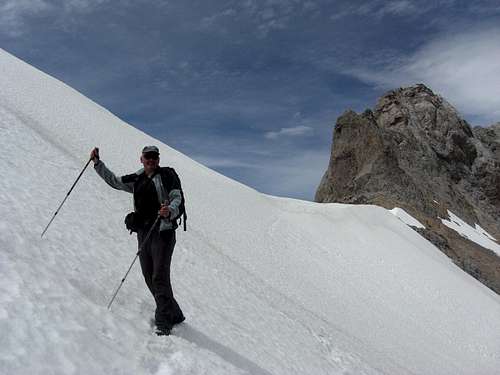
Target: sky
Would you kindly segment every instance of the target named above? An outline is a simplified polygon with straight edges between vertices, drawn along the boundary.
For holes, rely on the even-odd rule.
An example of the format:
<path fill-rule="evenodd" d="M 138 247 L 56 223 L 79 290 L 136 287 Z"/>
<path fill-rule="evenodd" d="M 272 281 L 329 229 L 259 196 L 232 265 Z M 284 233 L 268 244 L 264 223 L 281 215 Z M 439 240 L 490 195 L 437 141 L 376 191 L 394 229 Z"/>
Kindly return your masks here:
<path fill-rule="evenodd" d="M 261 0 L 220 1 L 106 0 L 0 0 L 0 47 L 76 89 L 130 124 L 213 169 L 265 193 L 311 200 L 329 162 L 333 127 L 338 116 L 349 108 L 359 112 L 375 105 L 378 98 L 392 88 L 422 82 L 451 102 L 470 124 L 485 126 L 500 120 L 500 1 L 410 0 L 335 1 Z M 98 145 L 104 153 L 107 144 Z"/>

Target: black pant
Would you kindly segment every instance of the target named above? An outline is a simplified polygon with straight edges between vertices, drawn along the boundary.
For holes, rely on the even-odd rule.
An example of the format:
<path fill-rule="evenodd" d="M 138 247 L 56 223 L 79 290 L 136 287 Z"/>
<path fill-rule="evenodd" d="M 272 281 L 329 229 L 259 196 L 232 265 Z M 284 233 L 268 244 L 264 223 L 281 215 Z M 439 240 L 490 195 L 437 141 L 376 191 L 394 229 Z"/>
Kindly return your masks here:
<path fill-rule="evenodd" d="M 155 228 L 143 248 L 139 256 L 142 272 L 147 285 L 155 300 L 156 304 L 155 321 L 157 326 L 171 326 L 183 318 L 183 314 L 173 295 L 170 277 L 170 270 L 171 260 L 176 240 L 174 230 L 159 231 L 158 228 Z M 147 230 L 139 230 L 138 235 L 139 248 L 141 246 L 144 238 L 147 234 Z"/>

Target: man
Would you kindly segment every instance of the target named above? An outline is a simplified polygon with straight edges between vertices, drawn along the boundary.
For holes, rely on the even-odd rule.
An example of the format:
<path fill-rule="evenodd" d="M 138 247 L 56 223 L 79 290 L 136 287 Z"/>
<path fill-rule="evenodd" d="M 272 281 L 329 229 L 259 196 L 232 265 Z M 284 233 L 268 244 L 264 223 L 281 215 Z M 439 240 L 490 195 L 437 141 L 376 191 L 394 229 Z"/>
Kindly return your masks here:
<path fill-rule="evenodd" d="M 169 335 L 173 325 L 181 323 L 185 318 L 173 295 L 170 278 L 170 269 L 171 259 L 176 240 L 175 231 L 177 224 L 175 220 L 169 220 L 177 217 L 182 199 L 180 183 L 175 172 L 168 168 L 159 168 L 159 149 L 155 146 L 147 146 L 143 148 L 140 160 L 144 167 L 137 172 L 117 178 L 99 158 L 99 151 L 97 147 L 92 150 L 90 156 L 94 163 L 94 168 L 101 178 L 113 188 L 131 193 L 134 197 L 134 224 L 136 228 L 140 252 L 139 256 L 142 272 L 147 285 L 153 296 L 156 303 L 155 322 L 157 335 Z M 146 242 L 143 242 L 152 225 L 157 222 Z M 156 221 L 159 214 L 160 220 Z"/>

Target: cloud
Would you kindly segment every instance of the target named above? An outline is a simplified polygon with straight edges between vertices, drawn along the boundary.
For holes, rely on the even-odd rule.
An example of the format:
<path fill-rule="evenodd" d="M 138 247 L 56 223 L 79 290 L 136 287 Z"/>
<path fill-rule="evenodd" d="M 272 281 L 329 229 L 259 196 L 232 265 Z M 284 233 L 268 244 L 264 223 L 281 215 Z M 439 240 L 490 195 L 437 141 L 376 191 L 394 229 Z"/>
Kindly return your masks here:
<path fill-rule="evenodd" d="M 14 37 L 21 35 L 24 29 L 24 17 L 45 12 L 51 9 L 51 5 L 45 0 L 6 0 L 0 4 L 0 29 L 8 35 Z"/>
<path fill-rule="evenodd" d="M 406 0 L 400 0 L 396 1 L 391 1 L 386 4 L 380 8 L 379 15 L 389 14 L 396 15 L 401 15 L 412 14 L 417 13 L 419 8 L 416 7 L 412 1 Z"/>
<path fill-rule="evenodd" d="M 306 126 L 300 125 L 302 126 L 283 128 L 282 127 L 280 131 L 275 131 L 267 132 L 265 133 L 265 137 L 269 139 L 276 139 L 281 136 L 296 136 L 309 135 L 313 130 L 313 128 Z"/>
<path fill-rule="evenodd" d="M 260 165 L 236 159 L 233 157 L 221 157 L 205 155 L 190 155 L 191 158 L 204 165 L 208 167 L 213 169 L 222 168 L 243 168 L 256 169 L 260 168 Z"/>
<path fill-rule="evenodd" d="M 228 8 L 210 16 L 206 16 L 201 19 L 200 28 L 203 29 L 208 29 L 216 25 L 216 23 L 221 21 L 221 19 L 228 17 L 235 17 L 237 13 L 238 12 L 234 9 L 232 8 Z"/>
<path fill-rule="evenodd" d="M 250 184 L 258 190 L 270 194 L 280 196 L 284 196 L 308 200 L 313 200 L 315 193 L 329 162 L 329 147 L 322 147 L 315 150 L 307 150 L 303 149 L 296 153 L 290 152 L 286 153 L 286 156 L 278 158 L 275 157 L 260 161 L 258 169 L 247 171 L 247 178 Z"/>
<path fill-rule="evenodd" d="M 69 19 L 71 14 L 76 14 L 90 12 L 97 6 L 110 0 L 60 0 L 56 1 L 46 0 L 5 0 L 0 3 L 0 30 L 10 37 L 15 38 L 23 35 L 29 26 L 29 18 L 49 15 L 55 18 L 60 22 L 64 23 L 64 19 Z"/>
<path fill-rule="evenodd" d="M 390 1 L 384 0 L 374 0 L 370 1 L 361 3 L 363 4 L 349 5 L 339 10 L 330 16 L 330 20 L 337 20 L 349 16 L 368 16 L 380 19 L 386 16 L 415 17 L 419 16 L 436 8 L 448 7 L 454 4 L 454 0 L 435 0 L 429 1 L 417 0 L 394 0 Z"/>
<path fill-rule="evenodd" d="M 500 13 L 500 5 L 496 2 L 486 2 L 479 1 L 475 2 L 471 2 L 467 4 L 467 7 L 468 11 L 484 16 L 484 15 L 488 16 L 493 14 L 496 13 Z"/>
<path fill-rule="evenodd" d="M 255 34 L 260 39 L 265 39 L 275 31 L 288 29 L 289 27 L 293 28 L 298 20 L 303 20 L 310 17 L 313 18 L 318 14 L 319 5 L 315 1 L 281 0 L 248 0 L 244 1 L 236 2 L 243 19 L 250 22 L 254 28 Z"/>
<path fill-rule="evenodd" d="M 474 117 L 486 125 L 500 119 L 500 28 L 496 27 L 488 28 L 440 36 L 424 45 L 413 54 L 405 57 L 397 62 L 386 61 L 385 66 L 379 69 L 367 66 L 344 69 L 346 73 L 350 74 L 366 82 L 374 83 L 384 88 L 390 88 L 422 82 L 427 85 L 450 101 L 462 114 Z"/>
<path fill-rule="evenodd" d="M 314 200 L 314 195 L 329 162 L 329 149 L 322 147 L 316 150 L 301 150 L 297 153 L 287 152 L 279 157 L 278 155 L 257 158 L 242 154 L 225 157 L 219 157 L 196 155 L 189 155 L 195 160 L 212 169 L 216 170 L 225 175 L 237 180 L 262 192 L 273 195 L 291 197 L 299 199 Z M 234 174 L 235 170 L 239 172 Z"/>

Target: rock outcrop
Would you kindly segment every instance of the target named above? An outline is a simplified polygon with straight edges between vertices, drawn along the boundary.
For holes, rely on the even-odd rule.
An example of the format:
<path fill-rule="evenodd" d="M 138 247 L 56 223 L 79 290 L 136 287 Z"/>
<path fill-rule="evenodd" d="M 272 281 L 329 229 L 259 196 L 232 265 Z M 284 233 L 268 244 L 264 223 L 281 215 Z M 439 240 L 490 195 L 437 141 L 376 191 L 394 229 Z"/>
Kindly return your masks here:
<path fill-rule="evenodd" d="M 334 131 L 330 163 L 314 197 L 317 202 L 337 202 L 359 204 L 375 204 L 388 208 L 401 207 L 424 224 L 427 229 L 418 231 L 435 244 L 463 269 L 500 294 L 500 258 L 494 252 L 472 242 L 442 224 L 440 218 L 447 218 L 448 209 L 473 226 L 477 223 L 495 238 L 500 239 L 500 122 L 488 128 L 471 128 L 448 102 L 422 84 L 390 91 L 380 99 L 374 109 L 358 114 L 349 110 L 338 118 Z"/>

